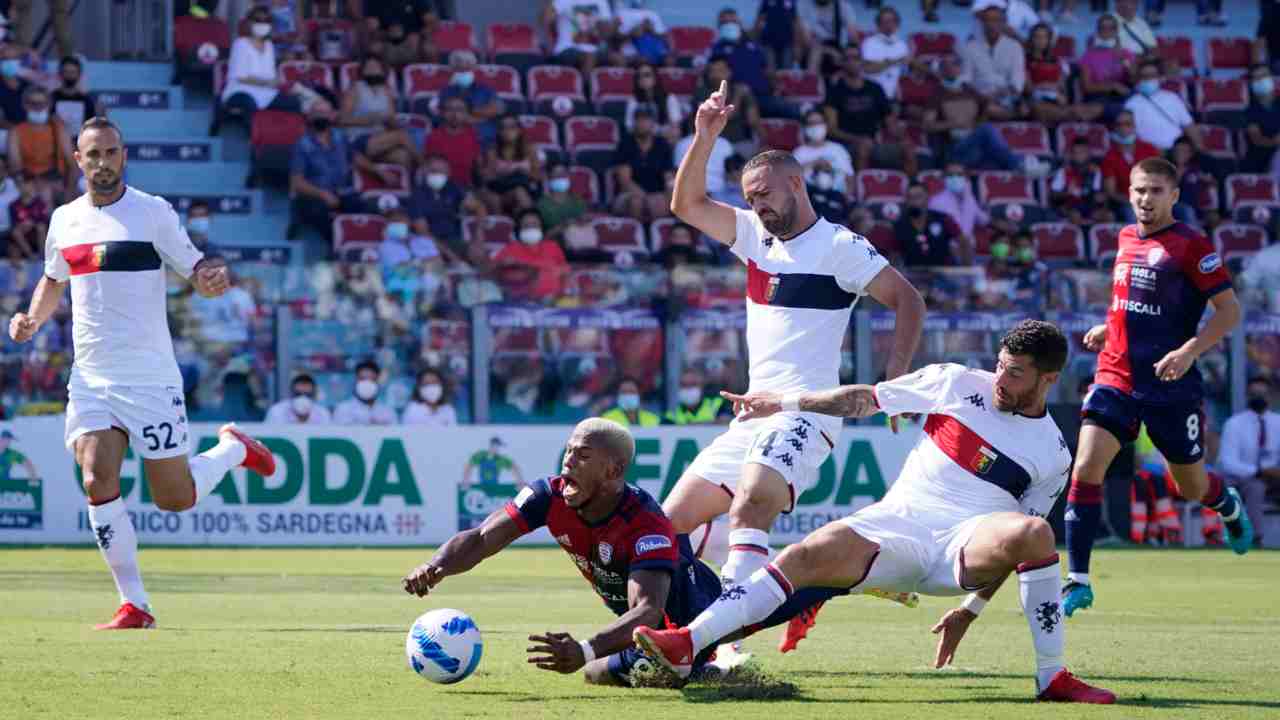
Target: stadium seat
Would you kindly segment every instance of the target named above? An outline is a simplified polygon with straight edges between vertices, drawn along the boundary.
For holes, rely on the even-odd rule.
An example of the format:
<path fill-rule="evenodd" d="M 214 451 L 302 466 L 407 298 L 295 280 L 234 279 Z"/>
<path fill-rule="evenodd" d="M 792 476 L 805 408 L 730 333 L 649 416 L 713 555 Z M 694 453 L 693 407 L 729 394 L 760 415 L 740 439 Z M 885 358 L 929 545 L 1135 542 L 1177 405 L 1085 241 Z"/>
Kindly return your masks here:
<path fill-rule="evenodd" d="M 619 125 L 611 118 L 600 116 L 576 116 L 568 119 L 565 124 L 566 147 L 576 164 L 588 166 L 600 172 L 605 172 L 613 165 L 617 147 L 621 140 Z"/>
<path fill-rule="evenodd" d="M 540 112 L 550 114 L 553 110 L 551 104 L 556 98 L 565 97 L 574 102 L 574 115 L 587 112 L 587 99 L 585 94 L 583 78 L 577 69 L 569 67 L 553 65 L 537 65 L 528 70 L 527 97 Z"/>
<path fill-rule="evenodd" d="M 231 43 L 230 29 L 224 21 L 214 15 L 201 20 L 188 15 L 175 18 L 173 39 L 175 64 L 173 82 L 180 83 L 189 75 L 210 73 L 217 62 L 227 58 Z M 211 46 L 217 52 L 210 54 L 207 50 L 202 54 L 201 47 Z"/>
<path fill-rule="evenodd" d="M 825 97 L 825 90 L 823 82 L 818 73 L 804 70 L 791 69 L 777 71 L 774 76 L 774 91 L 785 100 L 800 105 L 821 103 Z"/>
<path fill-rule="evenodd" d="M 672 217 L 663 217 L 655 220 L 650 224 L 649 233 L 650 246 L 654 254 L 659 253 L 666 246 L 667 240 L 672 228 L 677 224 L 681 222 L 678 218 Z"/>
<path fill-rule="evenodd" d="M 488 215 L 483 220 L 475 217 L 468 217 L 464 219 L 463 228 L 464 238 L 469 244 L 478 240 L 483 242 L 491 255 L 495 253 L 505 245 L 515 240 L 515 223 L 512 218 L 500 215 Z"/>
<path fill-rule="evenodd" d="M 288 61 L 280 64 L 278 69 L 285 84 L 300 83 L 312 88 L 323 87 L 334 91 L 335 86 L 329 66 L 325 63 L 306 61 Z"/>
<path fill-rule="evenodd" d="M 1248 174 L 1238 173 L 1227 176 L 1225 184 L 1226 190 L 1226 210 L 1233 212 L 1242 207 L 1262 205 L 1267 206 L 1280 205 L 1280 187 L 1272 176 L 1260 174 Z"/>
<path fill-rule="evenodd" d="M 435 96 L 449 85 L 452 75 L 452 70 L 446 65 L 421 63 L 407 65 L 403 71 L 403 84 L 405 97 L 414 98 L 426 95 Z"/>
<path fill-rule="evenodd" d="M 1226 259 L 1233 255 L 1251 255 L 1266 248 L 1268 237 L 1265 229 L 1255 225 L 1232 223 L 1222 223 L 1213 231 L 1213 239 L 1216 249 Z"/>
<path fill-rule="evenodd" d="M 486 42 L 492 62 L 513 66 L 523 71 L 529 67 L 542 61 L 543 55 L 534 26 L 522 23 L 494 23 L 486 26 Z"/>
<path fill-rule="evenodd" d="M 1197 198 L 1192 198 L 1194 206 L 1197 210 L 1204 211 L 1217 211 L 1221 210 L 1221 204 L 1218 186 L 1216 182 L 1209 182 L 1201 184 L 1201 197 Z"/>
<path fill-rule="evenodd" d="M 1031 178 L 1021 173 L 997 171 L 986 171 L 978 173 L 978 197 L 980 204 L 985 206 L 1014 203 L 1020 204 L 1039 205 Z"/>
<path fill-rule="evenodd" d="M 1247 37 L 1210 37 L 1207 44 L 1208 54 L 1208 67 L 1210 71 L 1220 70 L 1243 71 L 1248 69 L 1252 62 L 1252 40 Z"/>
<path fill-rule="evenodd" d="M 760 121 L 763 137 L 761 138 L 763 149 L 775 149 L 787 151 L 792 151 L 802 143 L 802 133 L 801 124 L 794 120 L 774 118 L 765 118 Z"/>
<path fill-rule="evenodd" d="M 872 228 L 867 238 L 880 253 L 887 257 L 895 256 L 901 252 L 893 224 L 884 220 L 878 220 L 873 223 Z"/>
<path fill-rule="evenodd" d="M 715 32 L 712 28 L 704 26 L 672 26 L 668 33 L 669 44 L 672 53 L 678 60 L 689 60 L 706 54 L 714 43 L 716 38 Z"/>
<path fill-rule="evenodd" d="M 994 124 L 994 126 L 1011 150 L 1020 154 L 1029 154 L 1039 156 L 1049 156 L 1053 154 L 1050 144 L 1050 137 L 1047 129 L 1042 123 L 1020 122 L 1003 122 Z"/>
<path fill-rule="evenodd" d="M 376 198 L 385 194 L 390 194 L 402 199 L 407 199 L 411 193 L 410 178 L 409 174 L 404 167 L 392 164 L 376 164 L 378 170 L 392 176 L 392 182 L 388 182 L 380 177 L 358 169 L 353 173 L 355 191 L 365 198 Z"/>
<path fill-rule="evenodd" d="M 446 55 L 456 50 L 466 49 L 474 51 L 478 50 L 473 29 L 470 23 L 459 21 L 440 21 L 432 37 L 432 40 L 437 50 Z"/>
<path fill-rule="evenodd" d="M 1238 113 L 1246 110 L 1249 103 L 1248 87 L 1245 80 L 1241 78 L 1222 79 L 1206 78 L 1201 78 L 1196 81 L 1198 110 L 1202 113 Z"/>
<path fill-rule="evenodd" d="M 1196 59 L 1194 45 L 1190 37 L 1176 35 L 1166 36 L 1157 36 L 1157 48 L 1158 55 L 1164 58 L 1176 58 L 1186 70 L 1194 72 L 1200 67 Z"/>
<path fill-rule="evenodd" d="M 693 69 L 674 67 L 664 67 L 659 69 L 659 79 L 666 92 L 677 97 L 683 101 L 689 102 L 696 90 L 699 79 L 699 72 Z"/>
<path fill-rule="evenodd" d="M 636 220 L 630 218 L 607 216 L 593 219 L 592 226 L 596 233 L 600 248 L 606 252 L 615 253 L 626 251 L 644 256 L 648 255 L 643 226 Z"/>
<path fill-rule="evenodd" d="M 1070 34 L 1062 33 L 1057 36 L 1053 49 L 1053 54 L 1055 58 L 1072 62 L 1078 59 L 1076 37 Z"/>
<path fill-rule="evenodd" d="M 352 252 L 370 248 L 375 250 L 382 241 L 387 221 L 379 214 L 343 214 L 335 217 L 333 221 L 333 249 L 336 254 L 346 255 Z"/>
<path fill-rule="evenodd" d="M 945 32 L 917 32 L 909 35 L 909 43 L 913 56 L 919 57 L 930 62 L 955 51 L 957 43 L 956 38 L 953 34 Z"/>
<path fill-rule="evenodd" d="M 525 99 L 520 86 L 520 74 L 517 68 L 507 65 L 488 64 L 475 66 L 475 80 L 477 84 L 493 90 L 506 105 L 506 112 L 515 113 L 523 112 L 525 104 Z"/>
<path fill-rule="evenodd" d="M 598 113 L 620 120 L 624 119 L 628 100 L 634 96 L 634 71 L 629 68 L 608 67 L 593 69 L 591 76 L 591 98 Z"/>
<path fill-rule="evenodd" d="M 602 199 L 599 180 L 596 173 L 592 168 L 579 165 L 575 165 L 568 168 L 570 180 L 570 191 L 581 198 L 591 207 L 600 206 Z"/>
<path fill-rule="evenodd" d="M 1080 229 L 1072 223 L 1034 223 L 1031 228 L 1032 237 L 1036 245 L 1038 258 L 1048 260 L 1060 260 L 1081 261 L 1085 260 L 1084 237 Z"/>
<path fill-rule="evenodd" d="M 1232 133 L 1230 129 L 1221 125 L 1201 124 L 1199 126 L 1203 140 L 1204 151 L 1207 155 L 1217 158 L 1235 160 L 1237 156 L 1233 147 Z"/>
<path fill-rule="evenodd" d="M 869 204 L 893 202 L 898 203 L 904 203 L 909 182 L 908 176 L 900 171 L 892 170 L 869 169 L 857 173 L 855 184 L 857 197 L 861 203 Z"/>
<path fill-rule="evenodd" d="M 917 173 L 916 180 L 925 186 L 928 193 L 931 197 L 945 191 L 945 185 L 944 174 L 942 170 L 924 170 Z"/>
<path fill-rule="evenodd" d="M 1098 123 L 1061 123 L 1056 130 L 1056 142 L 1059 155 L 1064 157 L 1069 153 L 1071 145 L 1077 137 L 1083 136 L 1088 139 L 1091 155 L 1096 159 L 1101 159 L 1109 149 L 1110 134 L 1106 126 Z"/>
<path fill-rule="evenodd" d="M 1109 253 L 1113 256 L 1118 250 L 1118 236 L 1124 225 L 1120 223 L 1100 223 L 1092 226 L 1089 231 L 1090 254 L 1095 262 L 1102 260 L 1105 255 Z"/>
<path fill-rule="evenodd" d="M 519 120 L 523 128 L 526 139 L 537 150 L 552 158 L 561 159 L 564 153 L 563 147 L 560 140 L 558 126 L 552 118 L 539 115 L 520 115 Z"/>
<path fill-rule="evenodd" d="M 302 115 L 298 113 L 274 110 L 261 110 L 253 116 L 250 133 L 252 153 L 251 176 L 256 179 L 262 179 L 267 172 L 272 176 L 288 177 L 293 147 L 306 132 L 306 123 Z"/>

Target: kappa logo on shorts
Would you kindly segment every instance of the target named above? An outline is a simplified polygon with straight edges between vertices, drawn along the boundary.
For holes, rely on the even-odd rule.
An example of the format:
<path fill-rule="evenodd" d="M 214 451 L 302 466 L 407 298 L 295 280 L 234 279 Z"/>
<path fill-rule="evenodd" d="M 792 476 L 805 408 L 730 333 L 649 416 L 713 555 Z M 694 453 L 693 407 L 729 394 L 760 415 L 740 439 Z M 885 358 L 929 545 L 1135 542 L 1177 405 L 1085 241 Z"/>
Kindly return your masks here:
<path fill-rule="evenodd" d="M 808 440 L 808 430 L 802 425 L 798 424 L 796 427 L 792 428 L 790 432 L 801 440 Z M 802 447 L 797 446 L 796 450 L 802 450 Z"/>
<path fill-rule="evenodd" d="M 664 535 L 653 534 L 640 537 L 636 542 L 635 547 L 635 553 L 637 556 L 664 549 L 674 547 L 670 538 Z"/>
<path fill-rule="evenodd" d="M 777 458 L 778 460 L 789 468 L 793 468 L 793 459 L 790 453 L 785 452 L 778 455 Z"/>
<path fill-rule="evenodd" d="M 796 438 L 788 438 L 787 441 L 797 452 L 803 452 L 804 448 L 804 445 L 802 441 Z"/>
<path fill-rule="evenodd" d="M 975 393 L 964 398 L 965 400 L 980 409 L 985 409 L 985 402 L 983 397 L 980 393 Z"/>

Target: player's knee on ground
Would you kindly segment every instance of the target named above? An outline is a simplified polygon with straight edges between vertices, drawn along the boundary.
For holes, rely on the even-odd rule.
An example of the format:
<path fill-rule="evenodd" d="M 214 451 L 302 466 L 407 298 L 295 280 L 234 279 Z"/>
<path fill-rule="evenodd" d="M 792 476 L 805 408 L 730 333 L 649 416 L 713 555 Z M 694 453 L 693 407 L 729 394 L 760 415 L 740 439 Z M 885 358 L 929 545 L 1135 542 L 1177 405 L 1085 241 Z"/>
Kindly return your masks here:
<path fill-rule="evenodd" d="M 596 685 L 611 685 L 615 686 L 621 684 L 617 678 L 609 671 L 607 658 L 601 658 L 588 663 L 583 670 L 583 678 L 586 683 Z"/>

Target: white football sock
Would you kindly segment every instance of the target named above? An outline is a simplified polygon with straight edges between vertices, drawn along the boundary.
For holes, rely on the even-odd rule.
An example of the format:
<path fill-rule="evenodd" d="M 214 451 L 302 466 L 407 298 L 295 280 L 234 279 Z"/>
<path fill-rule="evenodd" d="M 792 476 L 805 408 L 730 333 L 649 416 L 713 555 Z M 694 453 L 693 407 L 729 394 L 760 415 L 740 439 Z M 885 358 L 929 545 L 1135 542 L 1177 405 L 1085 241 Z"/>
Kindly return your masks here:
<path fill-rule="evenodd" d="M 1061 586 L 1060 565 L 1056 557 L 1051 564 L 1034 563 L 1025 571 L 1021 565 L 1018 571 L 1021 603 L 1030 628 L 1036 653 L 1038 689 L 1043 691 L 1056 672 L 1064 667 L 1064 635 L 1063 618 L 1060 607 Z"/>
<path fill-rule="evenodd" d="M 727 560 L 721 569 L 721 577 L 728 581 L 723 585 L 742 583 L 769 562 L 769 535 L 767 531 L 749 528 L 729 530 L 729 552 Z"/>
<path fill-rule="evenodd" d="M 1085 585 L 1090 585 L 1089 573 L 1069 572 L 1068 575 L 1068 580 Z"/>
<path fill-rule="evenodd" d="M 137 538 L 134 526 L 122 499 L 118 497 L 112 501 L 98 505 L 90 505 L 88 509 L 89 521 L 94 531 L 99 548 L 110 569 L 119 592 L 122 604 L 127 602 L 147 611 L 149 607 L 148 597 L 143 585 L 137 558 Z"/>
<path fill-rule="evenodd" d="M 745 627 L 764 620 L 785 602 L 792 589 L 790 583 L 778 569 L 770 564 L 754 572 L 746 583 L 727 586 L 721 596 L 688 625 L 694 647 L 695 655 L 716 642 Z"/>
<path fill-rule="evenodd" d="M 240 465 L 245 460 L 246 446 L 231 435 L 224 435 L 216 446 L 190 459 L 189 464 L 190 473 L 194 484 L 197 504 L 207 496 L 229 470 Z"/>

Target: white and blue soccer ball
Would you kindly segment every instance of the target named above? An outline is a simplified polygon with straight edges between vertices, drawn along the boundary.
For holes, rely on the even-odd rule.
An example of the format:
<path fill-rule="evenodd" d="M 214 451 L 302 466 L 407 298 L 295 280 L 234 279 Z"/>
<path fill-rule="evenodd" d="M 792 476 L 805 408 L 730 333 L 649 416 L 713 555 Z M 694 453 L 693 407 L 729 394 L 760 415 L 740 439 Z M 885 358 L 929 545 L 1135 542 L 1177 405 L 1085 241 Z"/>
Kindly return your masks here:
<path fill-rule="evenodd" d="M 406 639 L 406 655 L 410 668 L 421 677 L 433 683 L 448 684 L 459 682 L 472 674 L 481 660 L 483 645 L 480 631 L 471 617 L 456 609 L 436 609 L 423 614 L 412 624 Z"/>

